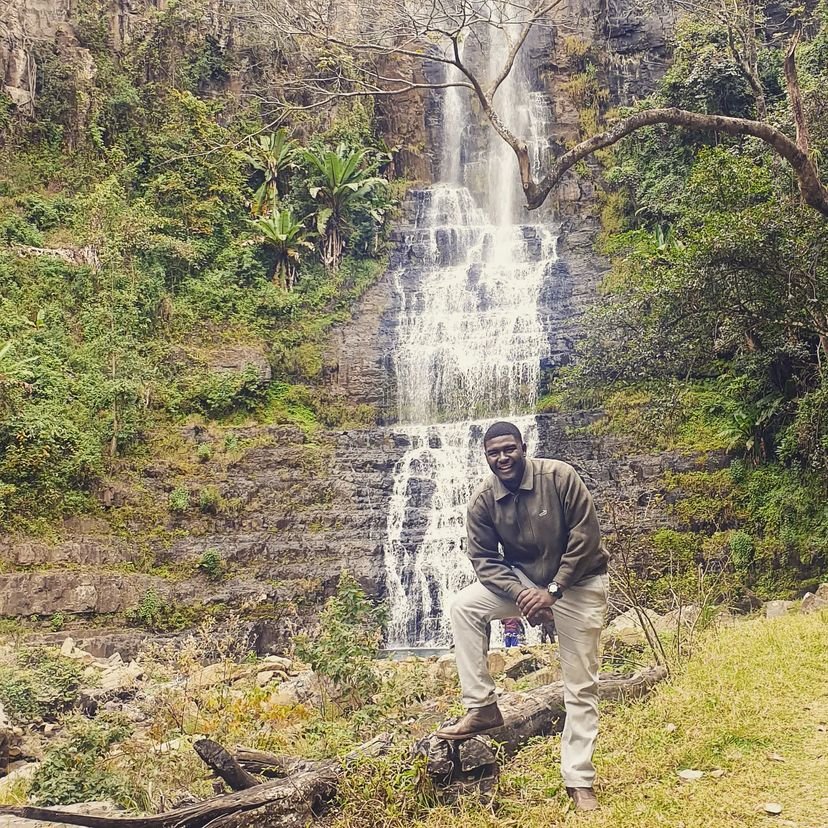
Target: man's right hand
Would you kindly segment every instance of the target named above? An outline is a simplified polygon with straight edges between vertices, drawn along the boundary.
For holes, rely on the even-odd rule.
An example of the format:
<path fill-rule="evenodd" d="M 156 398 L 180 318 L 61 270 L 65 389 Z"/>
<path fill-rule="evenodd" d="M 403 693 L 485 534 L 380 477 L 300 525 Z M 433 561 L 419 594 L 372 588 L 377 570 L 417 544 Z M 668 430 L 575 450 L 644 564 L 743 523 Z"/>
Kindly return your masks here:
<path fill-rule="evenodd" d="M 538 626 L 543 623 L 553 622 L 554 618 L 551 607 L 555 599 L 544 590 L 543 600 L 540 607 L 537 601 L 531 601 L 532 594 L 541 590 L 527 588 L 518 597 L 516 602 L 519 608 L 531 626 Z"/>

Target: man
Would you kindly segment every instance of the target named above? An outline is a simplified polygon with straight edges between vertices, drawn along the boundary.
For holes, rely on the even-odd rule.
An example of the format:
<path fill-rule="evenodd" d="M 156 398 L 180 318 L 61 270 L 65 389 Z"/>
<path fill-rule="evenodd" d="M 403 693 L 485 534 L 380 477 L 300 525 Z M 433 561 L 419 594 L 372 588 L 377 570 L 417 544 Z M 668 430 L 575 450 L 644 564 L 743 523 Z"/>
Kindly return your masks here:
<path fill-rule="evenodd" d="M 440 738 L 457 740 L 498 729 L 504 722 L 496 701 L 495 686 L 487 666 L 488 639 L 486 631 L 492 619 L 503 619 L 522 613 L 533 626 L 554 620 L 557 632 L 567 714 L 561 744 L 561 771 L 568 792 L 578 810 L 593 810 L 599 807 L 593 789 L 595 770 L 592 760 L 598 727 L 598 681 L 600 633 L 605 619 L 608 587 L 607 554 L 602 545 L 596 512 L 590 493 L 572 466 L 554 459 L 528 459 L 520 431 L 512 423 L 497 422 L 485 432 L 483 444 L 487 462 L 493 473 L 472 493 L 467 512 L 468 553 L 478 580 L 460 592 L 451 608 L 457 668 L 468 713 L 455 724 L 436 732 Z"/>

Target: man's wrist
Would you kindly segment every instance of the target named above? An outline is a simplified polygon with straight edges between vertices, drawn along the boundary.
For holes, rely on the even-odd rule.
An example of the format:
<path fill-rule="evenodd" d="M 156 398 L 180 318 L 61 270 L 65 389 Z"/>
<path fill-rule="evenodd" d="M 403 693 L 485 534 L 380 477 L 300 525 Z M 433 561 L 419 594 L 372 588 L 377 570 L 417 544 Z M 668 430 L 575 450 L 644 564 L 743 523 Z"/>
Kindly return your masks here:
<path fill-rule="evenodd" d="M 563 589 L 557 582 L 553 581 L 548 585 L 547 590 L 552 597 L 556 600 L 558 600 L 563 597 L 564 593 Z"/>

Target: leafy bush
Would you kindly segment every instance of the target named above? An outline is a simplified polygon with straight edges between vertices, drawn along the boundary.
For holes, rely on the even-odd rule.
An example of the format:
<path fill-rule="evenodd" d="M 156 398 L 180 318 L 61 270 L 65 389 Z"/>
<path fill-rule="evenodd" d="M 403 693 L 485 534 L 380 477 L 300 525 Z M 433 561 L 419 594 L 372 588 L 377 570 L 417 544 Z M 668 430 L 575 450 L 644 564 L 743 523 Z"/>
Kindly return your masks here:
<path fill-rule="evenodd" d="M 201 490 L 199 496 L 199 508 L 203 513 L 216 514 L 219 512 L 223 500 L 219 489 L 213 485 L 208 485 Z"/>
<path fill-rule="evenodd" d="M 344 571 L 340 577 L 336 594 L 327 600 L 320 616 L 319 631 L 312 636 L 304 634 L 296 637 L 296 651 L 300 658 L 308 662 L 317 674 L 330 680 L 336 691 L 336 702 L 348 708 L 358 708 L 368 702 L 379 686 L 379 679 L 374 661 L 378 652 L 386 616 L 385 608 L 371 603 L 355 579 Z"/>
<path fill-rule="evenodd" d="M 107 765 L 107 753 L 111 747 L 127 738 L 132 731 L 125 724 L 79 719 L 71 723 L 66 736 L 60 744 L 50 749 L 38 767 L 32 779 L 29 795 L 33 803 L 39 806 L 58 806 L 91 801 L 108 800 L 125 807 L 135 808 L 140 802 L 136 787 L 127 779 L 109 769 Z"/>
<path fill-rule="evenodd" d="M 214 548 L 208 548 L 201 556 L 198 563 L 198 569 L 207 575 L 210 580 L 216 581 L 221 579 L 225 573 L 226 565 L 220 551 Z"/>
<path fill-rule="evenodd" d="M 197 449 L 196 455 L 199 462 L 204 463 L 208 462 L 212 457 L 213 452 L 212 447 L 209 443 L 200 443 Z"/>
<path fill-rule="evenodd" d="M 18 244 L 30 246 L 42 246 L 43 239 L 38 229 L 21 217 L 17 215 L 11 215 L 0 223 L 0 244 L 12 245 L 13 244 Z"/>
<path fill-rule="evenodd" d="M 190 495 L 188 489 L 179 487 L 170 492 L 168 499 L 168 504 L 170 511 L 181 514 L 187 511 L 190 505 Z"/>
<path fill-rule="evenodd" d="M 16 668 L 0 668 L 0 701 L 13 722 L 23 725 L 46 719 L 54 719 L 75 703 L 82 676 L 82 670 L 77 663 L 61 656 L 56 651 L 41 648 L 25 650 L 18 655 Z"/>

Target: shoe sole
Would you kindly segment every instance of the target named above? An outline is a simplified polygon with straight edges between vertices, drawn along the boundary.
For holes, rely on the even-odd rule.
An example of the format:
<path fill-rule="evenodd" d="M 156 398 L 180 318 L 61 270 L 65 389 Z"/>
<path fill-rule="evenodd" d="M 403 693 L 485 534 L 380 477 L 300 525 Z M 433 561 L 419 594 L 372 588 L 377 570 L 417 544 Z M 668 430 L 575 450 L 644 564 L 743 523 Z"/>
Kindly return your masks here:
<path fill-rule="evenodd" d="M 466 734 L 446 734 L 439 732 L 433 733 L 437 738 L 448 741 L 458 741 L 467 740 L 477 736 L 488 735 L 501 729 L 505 726 L 502 724 L 482 730 L 476 731 Z"/>

